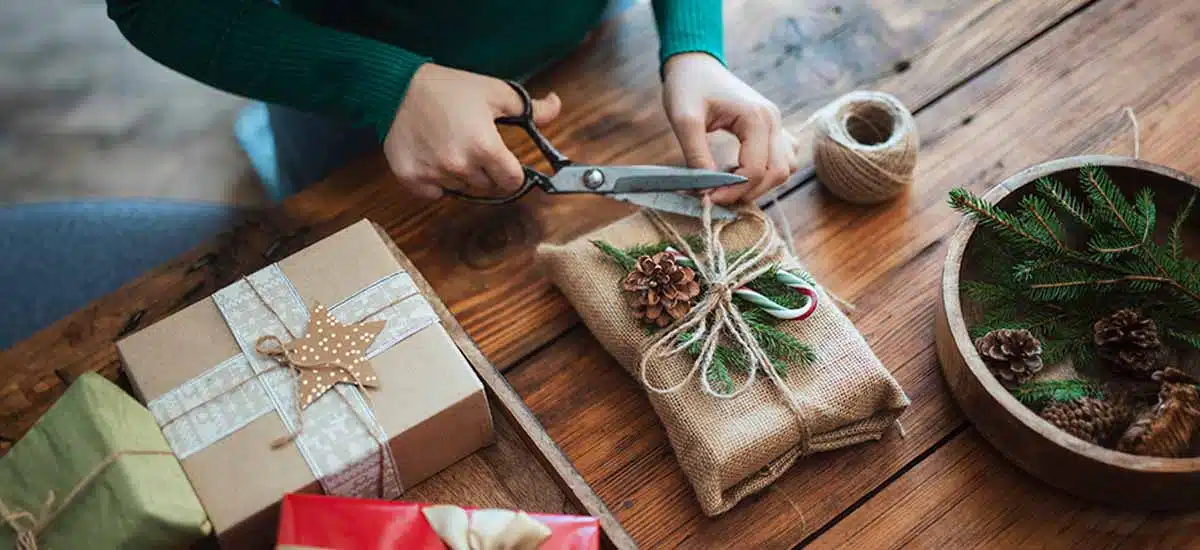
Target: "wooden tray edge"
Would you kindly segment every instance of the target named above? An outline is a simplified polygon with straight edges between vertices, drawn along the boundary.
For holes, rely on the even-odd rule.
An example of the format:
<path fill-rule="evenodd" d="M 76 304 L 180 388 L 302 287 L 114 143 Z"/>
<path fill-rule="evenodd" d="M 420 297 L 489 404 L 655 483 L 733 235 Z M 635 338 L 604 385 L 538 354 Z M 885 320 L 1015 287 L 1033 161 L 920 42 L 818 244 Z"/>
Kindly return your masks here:
<path fill-rule="evenodd" d="M 436 294 L 429 283 L 399 248 L 383 228 L 372 220 L 372 224 L 418 287 L 425 295 L 441 319 L 444 326 L 483 382 L 488 395 L 509 422 L 516 426 L 525 444 L 533 450 L 545 468 L 574 503 L 590 515 L 598 519 L 602 529 L 604 542 L 607 547 L 622 549 L 636 549 L 637 545 L 545 430 L 532 412 L 502 374 L 489 361 Z"/>

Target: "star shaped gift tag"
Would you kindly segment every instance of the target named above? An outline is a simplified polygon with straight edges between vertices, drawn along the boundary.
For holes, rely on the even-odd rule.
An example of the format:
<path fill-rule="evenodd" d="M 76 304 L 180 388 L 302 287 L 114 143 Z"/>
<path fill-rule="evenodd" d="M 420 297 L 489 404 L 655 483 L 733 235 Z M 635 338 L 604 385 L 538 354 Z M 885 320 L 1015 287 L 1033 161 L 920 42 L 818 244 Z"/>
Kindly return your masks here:
<path fill-rule="evenodd" d="M 378 388 L 378 379 L 372 366 L 363 355 L 385 326 L 385 321 L 343 324 L 334 319 L 323 305 L 317 304 L 311 312 L 309 322 L 304 336 L 288 344 L 289 360 L 300 372 L 298 388 L 301 409 L 305 408 L 338 383 L 360 384 L 365 387 Z"/>

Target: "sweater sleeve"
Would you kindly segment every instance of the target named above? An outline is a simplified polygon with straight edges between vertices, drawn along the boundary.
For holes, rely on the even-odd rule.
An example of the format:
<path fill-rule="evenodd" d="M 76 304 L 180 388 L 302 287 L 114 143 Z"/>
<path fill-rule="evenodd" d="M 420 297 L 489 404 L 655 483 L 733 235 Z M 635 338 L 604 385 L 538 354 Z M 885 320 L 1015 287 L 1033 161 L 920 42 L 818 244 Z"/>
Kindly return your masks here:
<path fill-rule="evenodd" d="M 706 52 L 724 63 L 722 4 L 721 0 L 653 0 L 652 4 L 660 41 L 660 63 L 665 63 L 668 58 L 677 54 L 691 52 Z"/>
<path fill-rule="evenodd" d="M 123 34 L 137 49 L 164 65 L 208 85 L 236 95 L 284 105 L 305 111 L 337 116 L 357 124 L 373 126 L 380 137 L 385 136 L 416 70 L 429 59 L 404 49 L 350 33 L 320 26 L 264 0 L 108 0 L 108 14 Z"/>

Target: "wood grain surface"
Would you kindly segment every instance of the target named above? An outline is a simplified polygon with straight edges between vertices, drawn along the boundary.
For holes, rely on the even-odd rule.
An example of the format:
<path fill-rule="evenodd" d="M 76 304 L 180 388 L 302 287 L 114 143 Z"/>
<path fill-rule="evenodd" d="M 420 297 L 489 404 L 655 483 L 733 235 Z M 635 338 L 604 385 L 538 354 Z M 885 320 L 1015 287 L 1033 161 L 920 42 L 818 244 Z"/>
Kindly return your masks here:
<path fill-rule="evenodd" d="M 1150 514 L 1117 510 L 1085 503 L 1041 483 L 1009 464 L 972 429 L 966 429 L 815 540 L 811 549 L 866 548 L 882 550 L 895 549 L 1037 548 L 1042 549 L 1174 549 L 1195 548 L 1200 532 L 1200 516 L 1163 513 Z"/>
<path fill-rule="evenodd" d="M 369 157 L 287 203 L 284 209 L 161 268 L 0 355 L 0 444 L 17 439 L 79 371 L 97 370 L 119 377 L 112 341 L 120 332 L 144 325 L 207 295 L 232 279 L 364 216 L 379 222 L 419 268 L 482 351 L 500 368 L 577 469 L 642 547 L 785 548 L 807 543 L 890 544 L 900 540 L 966 541 L 965 546 L 987 546 L 993 541 L 1054 545 L 1068 539 L 1046 518 L 1081 517 L 1073 532 L 1087 534 L 1089 526 L 1127 517 L 1055 493 L 1000 461 L 975 475 L 955 474 L 954 463 L 992 455 L 965 426 L 939 375 L 933 345 L 933 316 L 945 239 L 959 220 L 945 204 L 946 191 L 959 184 L 980 193 L 1022 167 L 1062 155 L 1131 151 L 1131 137 L 1120 109 L 1130 105 L 1142 119 L 1142 156 L 1185 172 L 1200 173 L 1200 151 L 1194 147 L 1194 122 L 1200 115 L 1200 4 L 1168 0 L 974 1 L 949 4 L 930 0 L 790 1 L 745 0 L 726 3 L 727 45 L 731 68 L 782 106 L 788 127 L 800 133 L 809 114 L 839 93 L 861 86 L 895 93 L 916 112 L 923 148 L 913 193 L 893 203 L 863 208 L 838 202 L 816 185 L 799 185 L 776 209 L 790 220 L 801 257 L 821 283 L 858 306 L 851 318 L 914 401 L 903 421 L 907 435 L 804 459 L 774 486 L 717 519 L 702 517 L 649 405 L 636 384 L 606 355 L 531 261 L 536 242 L 570 238 L 629 212 L 627 207 L 591 197 L 546 198 L 538 193 L 504 208 L 411 200 L 392 183 L 381 158 Z M 606 28 L 576 54 L 531 83 L 533 90 L 556 89 L 567 107 L 547 133 L 566 154 L 583 162 L 678 163 L 681 158 L 660 109 L 652 20 L 647 6 L 639 6 Z M 960 526 L 944 511 L 972 501 L 971 538 L 949 539 Z M 1195 522 L 1172 517 L 1146 532 L 1197 534 Z M 1014 511 L 1020 496 L 1014 485 L 1045 501 L 1037 514 Z M 942 477 L 948 479 L 941 493 L 908 494 Z M 899 513 L 888 505 L 909 498 L 917 500 Z M 969 498 L 976 494 L 997 495 L 997 504 Z M 529 144 L 513 145 L 531 160 Z M 805 169 L 791 184 L 811 181 Z"/>

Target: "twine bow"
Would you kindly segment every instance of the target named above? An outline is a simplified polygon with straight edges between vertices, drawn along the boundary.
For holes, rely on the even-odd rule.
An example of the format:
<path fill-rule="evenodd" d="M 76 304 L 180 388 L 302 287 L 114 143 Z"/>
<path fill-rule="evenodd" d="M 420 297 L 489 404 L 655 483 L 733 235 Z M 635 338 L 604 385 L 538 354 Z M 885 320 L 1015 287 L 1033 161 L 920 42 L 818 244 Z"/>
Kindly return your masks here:
<path fill-rule="evenodd" d="M 11 508 L 0 498 L 0 518 L 16 533 L 15 550 L 38 550 L 38 538 L 43 530 L 47 527 L 89 486 L 111 465 L 124 456 L 142 455 L 157 456 L 174 456 L 170 451 L 140 450 L 128 450 L 111 454 L 98 464 L 73 487 L 56 507 L 56 496 L 53 490 L 49 491 L 44 502 L 36 512 Z"/>
<path fill-rule="evenodd" d="M 760 223 L 763 228 L 762 234 L 751 247 L 731 259 L 727 257 L 719 235 L 728 222 L 712 220 L 712 199 L 705 195 L 702 215 L 704 258 L 697 254 L 675 228 L 656 212 L 647 210 L 648 217 L 687 257 L 695 259 L 696 269 L 708 285 L 708 292 L 675 326 L 649 344 L 641 356 L 639 378 L 649 391 L 661 394 L 673 393 L 680 390 L 698 375 L 704 392 L 713 397 L 728 399 L 736 397 L 752 387 L 760 370 L 774 383 L 799 421 L 803 446 L 808 443 L 808 422 L 798 397 L 789 387 L 772 365 L 769 356 L 755 337 L 751 328 L 733 302 L 734 290 L 744 286 L 773 268 L 772 263 L 765 260 L 787 248 L 770 218 L 757 209 L 746 210 L 742 215 Z M 747 358 L 748 372 L 746 381 L 739 387 L 723 394 L 712 387 L 709 375 L 718 344 L 727 339 L 743 349 Z M 674 385 L 663 387 L 650 382 L 650 369 L 658 360 L 670 358 L 686 350 L 699 343 L 699 351 L 688 373 Z"/>

